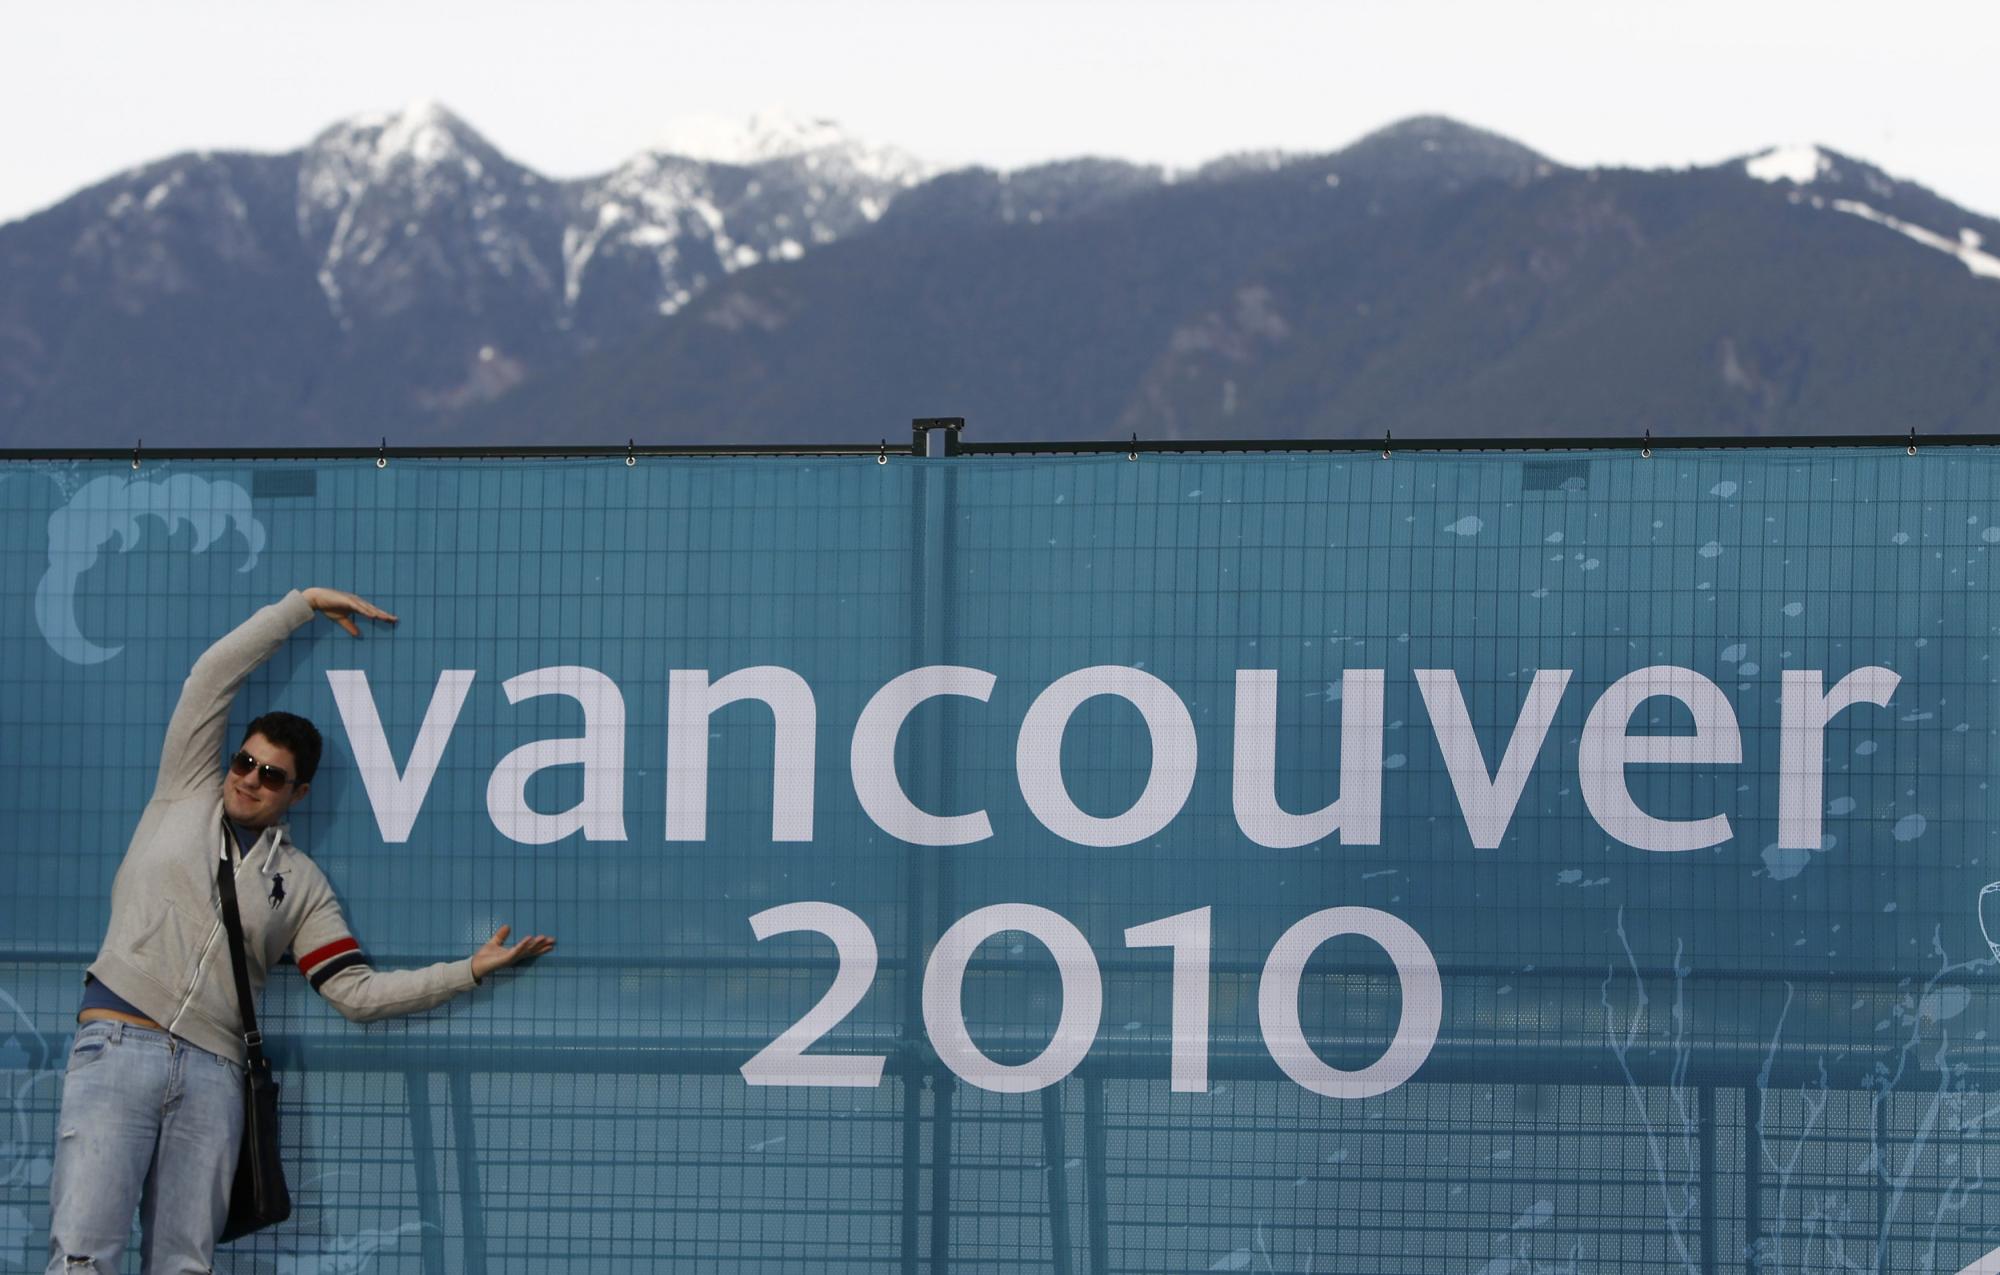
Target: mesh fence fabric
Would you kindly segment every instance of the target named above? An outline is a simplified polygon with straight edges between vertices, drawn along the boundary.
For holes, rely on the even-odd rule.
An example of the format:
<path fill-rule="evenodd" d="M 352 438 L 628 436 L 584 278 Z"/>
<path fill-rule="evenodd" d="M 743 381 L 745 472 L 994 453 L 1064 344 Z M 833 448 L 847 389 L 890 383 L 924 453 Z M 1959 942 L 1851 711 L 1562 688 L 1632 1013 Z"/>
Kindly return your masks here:
<path fill-rule="evenodd" d="M 230 1270 L 309 1271 L 785 1271 L 1958 1272 L 2000 1245 L 2000 1211 L 1983 1188 L 1984 1124 L 1996 1107 L 1980 890 L 1994 876 L 1996 458 L 1987 452 L 1832 449 L 1606 453 L 815 459 L 27 464 L 0 466 L 0 807 L 8 822 L 0 912 L 0 1270 L 44 1263 L 49 1159 L 79 988 L 186 669 L 212 640 L 293 586 L 348 587 L 403 617 L 359 642 L 316 622 L 249 680 L 231 729 L 276 706 L 320 723 L 328 759 L 292 826 L 380 967 L 465 956 L 502 922 L 559 937 L 557 954 L 429 1014 L 359 1028 L 341 1021 L 292 970 L 275 972 L 263 1009 L 283 1074 L 295 1221 L 226 1251 Z M 1391 1070 L 1401 1041 L 1414 1070 L 1368 1095 L 1326 1089 Z M 1364 928 L 1316 941 L 1296 928 L 1335 909 Z M 427 784 L 409 761 L 439 721 L 443 751 Z M 826 1000 L 802 1057 L 774 1045 Z M 1435 1031 L 1422 1038 L 1425 966 L 1436 971 Z"/>

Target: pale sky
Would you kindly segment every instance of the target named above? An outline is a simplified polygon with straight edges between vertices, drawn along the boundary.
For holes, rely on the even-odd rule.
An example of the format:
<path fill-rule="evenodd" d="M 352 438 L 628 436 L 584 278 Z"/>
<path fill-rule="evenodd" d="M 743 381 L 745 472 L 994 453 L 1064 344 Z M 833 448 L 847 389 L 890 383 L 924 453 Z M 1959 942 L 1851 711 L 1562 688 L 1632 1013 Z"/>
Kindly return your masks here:
<path fill-rule="evenodd" d="M 898 146 L 928 161 L 1013 166 L 1094 153 L 1182 167 L 1247 148 L 1329 152 L 1377 126 L 1416 113 L 1442 113 L 1505 134 L 1567 164 L 1704 165 L 1780 143 L 1816 142 L 1856 155 L 1982 213 L 2000 214 L 1992 84 L 2000 78 L 2000 3 L 1920 0 L 1909 3 L 1575 0 L 1504 4 L 1466 0 L 841 0 L 562 0 L 102 0 L 88 4 L 9 5 L 0 21 L 0 118 L 9 122 L 0 182 L 0 222 L 23 216 L 133 164 L 191 149 L 292 150 L 337 119 L 429 98 L 443 102 L 510 156 L 553 178 L 600 173 L 661 138 L 672 120 L 691 115 L 737 117 L 775 106 L 836 120 L 864 140 Z"/>

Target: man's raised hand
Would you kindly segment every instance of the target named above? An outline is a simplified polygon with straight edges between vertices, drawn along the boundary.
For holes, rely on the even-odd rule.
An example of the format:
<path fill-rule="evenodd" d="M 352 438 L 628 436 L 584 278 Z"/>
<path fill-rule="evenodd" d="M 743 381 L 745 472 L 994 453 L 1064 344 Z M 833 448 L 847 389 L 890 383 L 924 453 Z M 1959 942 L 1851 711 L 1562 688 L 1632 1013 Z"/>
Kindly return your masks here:
<path fill-rule="evenodd" d="M 310 607 L 333 620 L 353 636 L 360 637 L 360 632 L 354 617 L 358 616 L 394 625 L 398 618 L 351 593 L 322 587 L 312 587 L 304 590 L 302 595 Z"/>
<path fill-rule="evenodd" d="M 531 960 L 546 954 L 554 948 L 556 942 L 551 936 L 537 935 L 530 936 L 509 947 L 506 941 L 511 932 L 511 925 L 502 925 L 493 935 L 472 957 L 472 971 L 476 979 L 482 979 L 495 970 Z"/>

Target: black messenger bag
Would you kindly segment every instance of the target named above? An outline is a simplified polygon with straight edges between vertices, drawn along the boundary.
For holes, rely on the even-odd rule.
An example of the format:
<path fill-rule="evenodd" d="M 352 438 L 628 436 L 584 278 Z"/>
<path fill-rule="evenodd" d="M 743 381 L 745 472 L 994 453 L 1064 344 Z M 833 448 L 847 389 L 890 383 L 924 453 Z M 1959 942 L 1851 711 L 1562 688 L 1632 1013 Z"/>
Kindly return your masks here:
<path fill-rule="evenodd" d="M 226 1243 L 289 1219 L 292 1205 L 279 1156 L 279 1086 L 263 1051 L 248 974 L 231 857 L 225 854 L 218 871 L 218 884 L 241 1015 L 246 1053 L 243 1130 L 226 1223 L 219 1241 Z"/>

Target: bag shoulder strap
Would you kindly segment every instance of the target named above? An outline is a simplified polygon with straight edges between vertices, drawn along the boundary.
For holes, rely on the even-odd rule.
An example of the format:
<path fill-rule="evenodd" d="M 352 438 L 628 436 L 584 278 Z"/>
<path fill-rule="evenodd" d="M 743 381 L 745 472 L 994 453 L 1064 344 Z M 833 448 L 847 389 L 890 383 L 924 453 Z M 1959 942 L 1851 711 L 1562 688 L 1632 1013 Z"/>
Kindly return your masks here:
<path fill-rule="evenodd" d="M 254 1071 L 262 1071 L 266 1065 L 262 1048 L 262 1036 L 257 1026 L 253 993 L 251 989 L 234 877 L 234 856 L 231 852 L 232 835 L 226 823 L 222 830 L 225 839 L 217 876 L 223 919 L 229 942 L 231 961 L 243 1028 L 243 1039 L 250 1067 Z"/>

